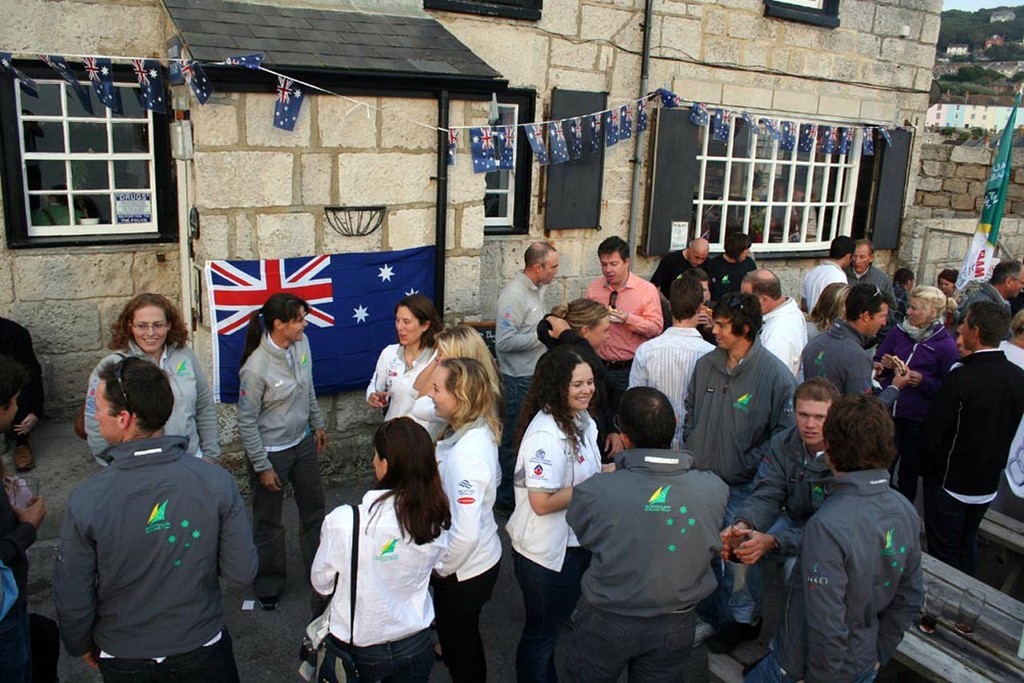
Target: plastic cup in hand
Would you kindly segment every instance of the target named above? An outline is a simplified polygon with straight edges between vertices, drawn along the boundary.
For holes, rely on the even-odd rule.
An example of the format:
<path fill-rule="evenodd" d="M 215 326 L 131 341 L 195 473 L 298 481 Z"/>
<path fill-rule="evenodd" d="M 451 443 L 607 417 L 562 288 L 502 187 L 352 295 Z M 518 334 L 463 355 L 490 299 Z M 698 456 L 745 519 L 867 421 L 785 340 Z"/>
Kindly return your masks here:
<path fill-rule="evenodd" d="M 5 488 L 10 502 L 13 507 L 20 508 L 28 507 L 32 499 L 38 497 L 39 493 L 39 480 L 31 477 L 23 477 L 18 476 L 10 477 L 5 483 Z"/>
<path fill-rule="evenodd" d="M 963 635 L 972 634 L 982 613 L 988 601 L 982 592 L 974 589 L 966 589 L 961 596 L 958 608 L 958 613 L 954 628 Z"/>

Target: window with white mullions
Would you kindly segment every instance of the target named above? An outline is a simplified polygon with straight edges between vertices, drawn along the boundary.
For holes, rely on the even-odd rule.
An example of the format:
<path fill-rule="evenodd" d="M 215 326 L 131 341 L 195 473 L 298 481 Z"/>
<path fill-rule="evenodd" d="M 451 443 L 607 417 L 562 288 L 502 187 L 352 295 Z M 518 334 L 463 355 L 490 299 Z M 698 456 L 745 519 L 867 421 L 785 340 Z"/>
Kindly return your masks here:
<path fill-rule="evenodd" d="M 698 163 L 700 171 L 694 190 L 696 231 L 711 242 L 713 249 L 723 249 L 725 235 L 733 231 L 742 231 L 750 234 L 754 253 L 815 251 L 826 249 L 835 235 L 851 235 L 861 147 L 861 130 L 855 127 L 848 154 L 826 154 L 800 151 L 798 143 L 792 152 L 780 150 L 778 143 L 762 129 L 752 128 L 740 117 L 731 118 L 728 140 L 713 140 L 710 127 L 701 127 L 698 133 Z"/>
<path fill-rule="evenodd" d="M 487 173 L 485 178 L 486 186 L 484 201 L 485 216 L 484 227 L 512 227 L 514 220 L 515 198 L 515 168 L 512 169 L 500 169 Z M 498 103 L 498 120 L 488 122 L 494 132 L 495 126 L 518 125 L 519 105 Z M 504 141 L 495 136 L 494 143 L 499 154 Z M 513 149 L 513 167 L 515 167 L 516 149 Z M 517 136 L 524 131 L 516 129 Z"/>
<path fill-rule="evenodd" d="M 84 83 L 94 106 L 91 114 L 83 108 L 74 91 L 63 80 L 38 80 L 39 98 L 32 98 L 15 88 L 23 183 L 28 237 L 148 234 L 157 232 L 157 204 L 155 200 L 153 119 L 151 113 L 139 104 L 132 85 L 118 85 L 124 112 L 116 115 L 99 102 L 90 84 Z"/>

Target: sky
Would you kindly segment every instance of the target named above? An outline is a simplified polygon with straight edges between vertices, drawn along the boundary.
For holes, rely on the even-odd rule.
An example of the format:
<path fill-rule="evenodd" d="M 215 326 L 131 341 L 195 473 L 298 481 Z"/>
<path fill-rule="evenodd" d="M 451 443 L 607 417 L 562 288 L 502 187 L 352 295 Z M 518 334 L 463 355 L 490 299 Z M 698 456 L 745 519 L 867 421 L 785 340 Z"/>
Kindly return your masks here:
<path fill-rule="evenodd" d="M 943 5 L 943 10 L 956 10 L 975 11 L 980 9 L 998 7 L 1015 7 L 1019 4 L 1024 4 L 1021 0 L 944 0 Z"/>

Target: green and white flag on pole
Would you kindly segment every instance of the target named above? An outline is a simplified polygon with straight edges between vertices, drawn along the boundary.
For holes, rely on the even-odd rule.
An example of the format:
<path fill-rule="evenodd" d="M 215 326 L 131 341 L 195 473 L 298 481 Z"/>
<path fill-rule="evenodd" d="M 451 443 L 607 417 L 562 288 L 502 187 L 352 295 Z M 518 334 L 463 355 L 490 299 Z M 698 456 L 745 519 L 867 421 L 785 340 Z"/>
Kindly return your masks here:
<path fill-rule="evenodd" d="M 984 194 L 984 204 L 978 226 L 968 250 L 956 282 L 957 289 L 962 290 L 973 281 L 988 281 L 995 264 L 994 255 L 1004 208 L 1011 168 L 1009 166 L 1016 115 L 1022 99 L 1022 91 L 1018 90 L 1013 106 L 1001 137 L 998 150 Z"/>

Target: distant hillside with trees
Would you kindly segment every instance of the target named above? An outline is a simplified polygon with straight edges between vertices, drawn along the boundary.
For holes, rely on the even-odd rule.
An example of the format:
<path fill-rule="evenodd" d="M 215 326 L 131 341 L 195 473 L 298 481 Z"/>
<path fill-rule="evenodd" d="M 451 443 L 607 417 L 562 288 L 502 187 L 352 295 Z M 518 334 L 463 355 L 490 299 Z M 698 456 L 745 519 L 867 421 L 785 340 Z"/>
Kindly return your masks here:
<path fill-rule="evenodd" d="M 1024 46 L 1019 45 L 1024 37 L 1024 6 L 1008 6 L 978 10 L 974 12 L 955 10 L 942 12 L 940 31 L 937 46 L 938 53 L 944 55 L 947 45 L 964 43 L 970 45 L 971 50 L 983 49 L 986 38 L 994 34 L 1004 35 L 1006 42 L 1005 46 L 992 46 L 985 54 L 987 59 L 998 60 L 1024 59 Z M 1016 15 L 1014 21 L 991 23 L 990 16 L 996 9 L 1013 9 Z"/>

